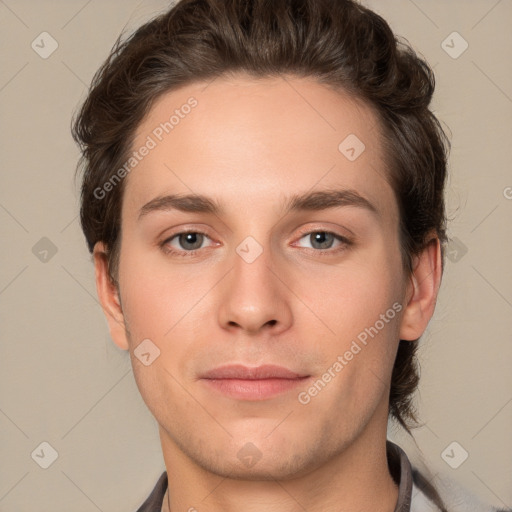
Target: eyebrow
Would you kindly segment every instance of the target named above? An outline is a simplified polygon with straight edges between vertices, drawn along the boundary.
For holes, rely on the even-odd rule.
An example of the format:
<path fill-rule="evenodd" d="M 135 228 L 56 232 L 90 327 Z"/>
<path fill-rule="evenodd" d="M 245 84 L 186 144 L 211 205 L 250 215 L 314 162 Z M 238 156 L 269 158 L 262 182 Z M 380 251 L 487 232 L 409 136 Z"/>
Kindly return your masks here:
<path fill-rule="evenodd" d="M 330 189 L 303 193 L 305 194 L 295 194 L 286 198 L 283 207 L 285 214 L 302 211 L 320 211 L 333 208 L 352 206 L 363 208 L 376 215 L 379 213 L 376 207 L 367 199 L 354 190 L 343 189 L 335 190 Z M 142 206 L 139 213 L 139 220 L 150 213 L 154 212 L 176 210 L 192 213 L 203 213 L 221 216 L 226 212 L 219 202 L 204 195 L 196 194 L 185 195 L 171 194 L 163 196 L 158 196 Z"/>

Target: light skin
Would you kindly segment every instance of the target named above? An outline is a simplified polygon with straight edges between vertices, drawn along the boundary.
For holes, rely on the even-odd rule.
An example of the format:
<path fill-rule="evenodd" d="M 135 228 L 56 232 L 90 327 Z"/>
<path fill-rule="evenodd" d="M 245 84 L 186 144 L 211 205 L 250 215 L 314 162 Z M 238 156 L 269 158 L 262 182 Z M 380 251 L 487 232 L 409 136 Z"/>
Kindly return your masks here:
<path fill-rule="evenodd" d="M 115 344 L 130 352 L 136 382 L 143 398 L 157 422 L 170 486 L 163 510 L 186 511 L 194 507 L 200 512 L 285 512 L 394 511 L 399 491 L 388 471 L 385 447 L 390 379 L 399 339 L 413 340 L 422 335 L 433 313 L 441 276 L 441 253 L 436 239 L 415 260 L 412 276 L 403 271 L 398 234 L 398 206 L 387 177 L 378 121 L 368 105 L 309 79 L 286 77 L 258 80 L 241 75 L 217 78 L 209 85 L 194 83 L 161 96 L 137 130 L 133 148 L 141 147 L 155 128 L 193 95 L 199 103 L 137 166 L 126 179 L 123 202 L 118 288 L 109 279 L 104 243 L 97 243 L 94 250 L 97 289 Z M 200 374 L 224 364 L 277 364 L 311 377 L 298 387 L 263 401 L 231 398 L 206 385 Z M 403 307 L 308 404 L 301 404 L 297 396 L 319 379 L 365 328 L 369 328 L 396 303 Z M 336 208 L 285 210 L 289 196 L 332 190 L 351 191 Z M 172 208 L 169 201 L 153 201 L 171 194 L 207 196 L 222 208 L 217 212 L 187 212 Z M 365 143 L 365 151 L 354 161 L 348 160 L 337 147 L 351 133 Z M 132 352 L 147 338 L 158 347 L 161 355 L 146 367 Z M 236 250 L 248 236 L 256 240 L 263 252 L 250 264 Z M 261 458 L 250 468 L 237 454 L 249 442 Z M 201 234 L 191 238 L 175 236 L 187 230 Z"/>

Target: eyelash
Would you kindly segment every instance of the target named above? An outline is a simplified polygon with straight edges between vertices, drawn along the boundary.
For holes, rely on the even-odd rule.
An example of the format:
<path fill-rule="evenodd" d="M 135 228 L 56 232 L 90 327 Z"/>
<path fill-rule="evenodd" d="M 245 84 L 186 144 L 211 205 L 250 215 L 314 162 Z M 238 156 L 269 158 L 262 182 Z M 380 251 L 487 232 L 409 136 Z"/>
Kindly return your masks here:
<path fill-rule="evenodd" d="M 301 231 L 299 240 L 305 236 L 317 233 L 322 233 L 334 235 L 335 238 L 342 243 L 342 246 L 335 249 L 330 249 L 320 250 L 321 249 L 304 248 L 315 253 L 320 256 L 331 256 L 344 250 L 353 244 L 351 240 L 334 232 L 326 230 L 316 229 L 318 230 Z M 189 251 L 170 249 L 168 245 L 172 240 L 181 235 L 190 233 L 202 235 L 208 238 L 210 238 L 207 233 L 199 230 L 193 230 L 192 229 L 178 232 L 165 239 L 160 245 L 164 253 L 180 257 L 194 257 L 200 249 Z"/>

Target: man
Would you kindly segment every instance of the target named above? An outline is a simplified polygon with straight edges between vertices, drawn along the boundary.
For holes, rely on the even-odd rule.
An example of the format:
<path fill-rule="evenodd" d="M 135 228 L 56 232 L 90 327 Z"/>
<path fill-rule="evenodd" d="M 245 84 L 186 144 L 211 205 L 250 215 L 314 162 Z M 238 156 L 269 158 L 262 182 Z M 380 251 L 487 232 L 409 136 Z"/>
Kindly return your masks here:
<path fill-rule="evenodd" d="M 135 378 L 143 399 L 158 423 L 166 470 L 139 512 L 158 511 L 389 511 L 450 510 L 429 481 L 413 471 L 405 453 L 385 438 L 389 414 L 408 431 L 416 419 L 410 401 L 419 380 L 414 359 L 417 343 L 433 314 L 440 284 L 445 236 L 444 188 L 448 142 L 438 122 L 428 108 L 435 87 L 431 70 L 410 48 L 398 44 L 384 19 L 349 0 L 183 0 L 117 45 L 96 76 L 89 95 L 75 123 L 74 136 L 83 149 L 82 226 L 95 263 L 97 289 L 115 344 L 130 352 Z"/>

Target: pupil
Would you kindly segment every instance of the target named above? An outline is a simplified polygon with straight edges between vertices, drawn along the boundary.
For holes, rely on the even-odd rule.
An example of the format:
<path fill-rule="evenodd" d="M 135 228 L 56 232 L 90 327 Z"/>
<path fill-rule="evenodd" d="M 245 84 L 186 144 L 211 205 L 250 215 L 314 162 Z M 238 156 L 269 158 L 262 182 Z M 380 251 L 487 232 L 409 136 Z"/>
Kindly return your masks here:
<path fill-rule="evenodd" d="M 326 243 L 325 239 L 328 238 L 333 235 L 323 232 L 318 232 L 313 234 L 314 238 L 315 238 L 315 242 L 317 242 L 323 247 L 321 248 L 326 248 L 325 245 L 329 246 L 328 242 Z"/>
<path fill-rule="evenodd" d="M 183 235 L 182 236 L 182 241 L 186 248 L 192 249 L 196 249 L 201 247 L 201 241 L 198 242 L 198 237 L 203 235 L 196 233 L 187 233 Z M 192 244 L 193 247 L 187 247 L 186 244 Z M 196 239 L 195 241 L 193 240 Z"/>

